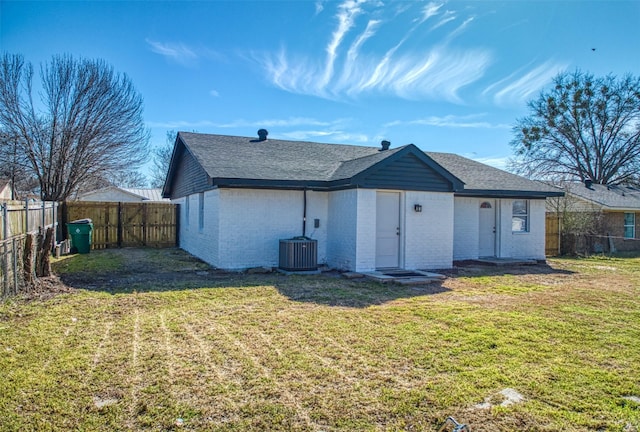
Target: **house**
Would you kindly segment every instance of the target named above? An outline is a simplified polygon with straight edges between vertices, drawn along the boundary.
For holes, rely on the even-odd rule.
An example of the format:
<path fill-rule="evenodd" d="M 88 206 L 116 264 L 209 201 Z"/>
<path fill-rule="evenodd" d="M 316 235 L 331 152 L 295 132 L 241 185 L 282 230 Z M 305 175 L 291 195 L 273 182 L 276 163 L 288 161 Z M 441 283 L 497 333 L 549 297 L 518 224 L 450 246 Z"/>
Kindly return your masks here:
<path fill-rule="evenodd" d="M 0 201 L 5 201 L 14 200 L 18 198 L 13 187 L 11 180 L 7 179 L 0 179 Z"/>
<path fill-rule="evenodd" d="M 384 140 L 382 148 L 267 139 L 267 132 L 260 129 L 258 138 L 180 132 L 176 139 L 163 195 L 180 205 L 180 247 L 216 267 L 229 269 L 279 265 L 279 240 L 302 236 L 317 240 L 317 261 L 332 268 L 353 271 L 371 271 L 382 268 L 423 269 L 451 268 L 453 261 L 491 257 L 544 259 L 545 198 L 563 194 L 556 189 L 453 154 L 424 152 L 412 144 L 394 148 Z"/>
<path fill-rule="evenodd" d="M 631 186 L 596 184 L 588 180 L 584 182 L 569 182 L 562 184 L 562 188 L 565 192 L 565 198 L 558 200 L 549 200 L 547 207 L 547 212 L 560 217 L 563 221 L 565 233 L 574 229 L 592 237 L 586 246 L 591 252 L 607 250 L 612 252 L 619 251 L 640 251 L 640 188 Z M 563 252 L 572 252 L 564 246 Z"/>
<path fill-rule="evenodd" d="M 148 202 L 169 201 L 162 197 L 162 189 L 156 189 L 130 188 L 125 188 L 112 186 L 80 194 L 76 200 L 83 201 L 116 202 Z"/>

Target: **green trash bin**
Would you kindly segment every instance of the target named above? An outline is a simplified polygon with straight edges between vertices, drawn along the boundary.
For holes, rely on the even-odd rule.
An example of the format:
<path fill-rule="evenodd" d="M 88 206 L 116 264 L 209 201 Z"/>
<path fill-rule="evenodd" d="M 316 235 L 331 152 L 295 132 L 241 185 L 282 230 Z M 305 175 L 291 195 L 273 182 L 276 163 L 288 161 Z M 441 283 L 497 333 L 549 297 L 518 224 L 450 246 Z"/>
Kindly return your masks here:
<path fill-rule="evenodd" d="M 81 219 L 67 223 L 67 228 L 71 241 L 71 247 L 72 253 L 75 249 L 79 254 L 85 254 L 90 253 L 92 236 L 93 226 L 91 219 Z"/>

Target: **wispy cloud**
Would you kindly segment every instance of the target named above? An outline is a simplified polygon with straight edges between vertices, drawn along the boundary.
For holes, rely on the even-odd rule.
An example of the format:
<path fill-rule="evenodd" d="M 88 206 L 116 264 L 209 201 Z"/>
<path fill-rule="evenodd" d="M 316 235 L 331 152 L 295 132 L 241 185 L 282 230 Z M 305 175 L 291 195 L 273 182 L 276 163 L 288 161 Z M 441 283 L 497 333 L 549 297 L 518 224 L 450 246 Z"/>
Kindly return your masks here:
<path fill-rule="evenodd" d="M 449 44 L 454 38 L 455 38 L 464 32 L 469 26 L 472 21 L 476 18 L 472 16 L 468 18 L 461 24 L 451 32 L 448 34 L 446 39 Z"/>
<path fill-rule="evenodd" d="M 409 20 L 407 29 L 394 40 L 387 36 L 383 39 L 377 35 L 394 19 L 406 19 L 405 12 L 390 18 L 380 11 L 385 7 L 381 2 L 359 0 L 346 0 L 338 6 L 335 17 L 335 25 L 326 44 L 324 59 L 307 56 L 291 55 L 284 46 L 276 53 L 254 54 L 254 59 L 260 63 L 272 85 L 291 93 L 312 95 L 329 99 L 355 98 L 369 94 L 391 95 L 413 100 L 438 99 L 461 103 L 460 89 L 478 80 L 493 61 L 490 50 L 479 48 L 457 48 L 447 45 L 453 38 L 468 28 L 474 18 L 468 18 L 456 27 L 450 28 L 448 23 L 457 18 L 456 12 L 442 10 L 443 2 L 431 2 L 415 11 L 420 18 Z M 444 34 L 432 35 L 433 42 L 427 45 L 406 43 L 418 32 L 425 38 L 425 31 L 430 34 L 441 27 Z M 425 21 L 439 19 L 431 29 L 419 29 Z M 388 46 L 385 51 L 372 50 L 374 46 Z M 367 21 L 359 20 L 362 15 Z"/>
<path fill-rule="evenodd" d="M 523 69 L 519 70 L 499 81 L 487 87 L 483 92 L 484 95 L 489 95 L 493 97 L 495 103 L 499 105 L 520 104 L 533 97 L 559 73 L 567 68 L 568 64 L 559 62 L 547 61 L 529 70 Z"/>
<path fill-rule="evenodd" d="M 193 66 L 201 59 L 213 59 L 219 61 L 225 58 L 221 54 L 205 47 L 193 47 L 180 42 L 165 42 L 155 41 L 147 38 L 145 40 L 151 50 L 151 51 L 164 57 L 168 60 L 175 62 L 184 66 Z"/>
<path fill-rule="evenodd" d="M 348 118 L 340 118 L 328 120 L 322 120 L 306 117 L 290 117 L 282 119 L 269 118 L 256 120 L 239 119 L 229 122 L 222 123 L 209 120 L 191 121 L 175 120 L 150 122 L 146 123 L 147 127 L 170 130 L 209 132 L 224 130 L 231 130 L 238 135 L 251 136 L 253 132 L 261 128 L 273 129 L 277 130 L 277 135 L 269 136 L 274 139 L 283 139 L 317 141 L 341 143 L 365 144 L 370 142 L 370 137 L 365 134 L 348 130 L 352 120 Z"/>
<path fill-rule="evenodd" d="M 422 10 L 422 15 L 420 18 L 419 22 L 421 23 L 426 21 L 432 17 L 438 15 L 439 11 L 444 4 L 445 3 L 429 2 Z"/>
<path fill-rule="evenodd" d="M 218 91 L 214 89 L 213 89 L 209 91 L 209 94 L 213 97 L 219 97 L 220 95 Z"/>
<path fill-rule="evenodd" d="M 454 21 L 457 17 L 455 12 L 453 11 L 445 11 L 445 12 L 440 18 L 437 23 L 434 24 L 431 28 L 432 31 L 437 29 L 452 21 Z"/>
<path fill-rule="evenodd" d="M 483 114 L 474 114 L 476 115 L 460 116 L 449 115 L 445 116 L 431 116 L 423 118 L 411 120 L 397 120 L 384 124 L 385 127 L 393 127 L 413 125 L 420 125 L 451 128 L 469 128 L 492 129 L 510 129 L 511 125 L 500 123 L 496 124 L 486 121 L 482 121 Z"/>
<path fill-rule="evenodd" d="M 491 157 L 471 158 L 474 160 L 481 163 L 503 170 L 507 170 L 509 162 L 511 158 L 510 156 L 506 156 L 502 157 Z"/>
<path fill-rule="evenodd" d="M 364 134 L 349 132 L 342 130 L 328 130 L 322 129 L 320 130 L 302 130 L 280 133 L 279 136 L 283 138 L 294 140 L 300 140 L 304 141 L 309 140 L 315 140 L 320 139 L 324 141 L 329 141 L 341 143 L 369 143 L 369 137 Z"/>
<path fill-rule="evenodd" d="M 323 87 L 327 85 L 333 76 L 335 63 L 337 56 L 337 51 L 348 31 L 353 27 L 355 19 L 363 10 L 360 8 L 361 0 L 347 0 L 339 6 L 339 11 L 337 15 L 338 23 L 338 27 L 334 30 L 331 41 L 326 48 L 327 56 L 324 72 L 319 85 Z"/>
<path fill-rule="evenodd" d="M 152 128 L 185 129 L 191 130 L 199 128 L 210 128 L 227 129 L 238 128 L 285 127 L 297 127 L 301 126 L 322 127 L 334 127 L 342 125 L 349 120 L 345 119 L 338 119 L 330 121 L 324 121 L 311 118 L 301 117 L 292 117 L 285 119 L 270 119 L 254 120 L 238 119 L 231 122 L 221 123 L 208 120 L 192 121 L 175 120 L 152 122 L 147 122 L 147 126 Z"/>
<path fill-rule="evenodd" d="M 149 45 L 152 51 L 180 64 L 186 65 L 191 64 L 198 59 L 198 55 L 189 47 L 181 43 L 168 43 L 150 40 L 151 39 L 146 39 L 147 44 Z"/>

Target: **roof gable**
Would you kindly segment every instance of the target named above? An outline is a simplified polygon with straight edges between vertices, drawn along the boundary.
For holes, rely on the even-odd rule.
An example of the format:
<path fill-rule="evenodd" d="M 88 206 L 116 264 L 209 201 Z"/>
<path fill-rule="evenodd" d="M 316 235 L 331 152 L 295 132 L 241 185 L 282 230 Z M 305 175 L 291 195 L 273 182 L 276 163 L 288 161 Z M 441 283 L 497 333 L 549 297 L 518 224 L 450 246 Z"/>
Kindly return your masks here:
<path fill-rule="evenodd" d="M 186 145 L 179 133 L 174 146 L 167 176 L 162 191 L 162 198 L 185 196 L 197 192 L 203 191 L 210 187 L 210 181 L 209 176 L 204 169 L 202 165 L 202 161 L 195 156 Z"/>
<path fill-rule="evenodd" d="M 413 190 L 443 192 L 452 192 L 463 189 L 463 183 L 457 178 L 447 171 L 412 144 L 399 149 L 387 157 L 354 175 L 352 183 L 368 188 L 387 189 Z"/>

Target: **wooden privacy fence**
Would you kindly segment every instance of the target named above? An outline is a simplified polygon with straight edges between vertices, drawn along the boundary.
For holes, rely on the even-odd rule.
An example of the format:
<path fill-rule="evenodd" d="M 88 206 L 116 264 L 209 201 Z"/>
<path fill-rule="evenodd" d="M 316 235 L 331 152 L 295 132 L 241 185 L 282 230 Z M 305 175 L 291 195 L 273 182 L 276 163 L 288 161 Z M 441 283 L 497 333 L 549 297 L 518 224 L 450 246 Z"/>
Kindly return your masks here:
<path fill-rule="evenodd" d="M 128 247 L 153 247 L 160 248 L 173 247 L 177 246 L 178 220 L 177 205 L 169 203 L 153 202 L 77 202 L 65 202 L 62 208 L 61 217 L 62 226 L 66 231 L 66 223 L 81 219 L 91 219 L 93 224 L 92 241 L 91 249 L 98 249 Z"/>
<path fill-rule="evenodd" d="M 560 217 L 555 214 L 547 214 L 545 224 L 546 231 L 545 242 L 545 256 L 556 256 L 560 255 L 560 246 L 561 242 L 560 233 Z"/>
<path fill-rule="evenodd" d="M 58 202 L 36 201 L 27 201 L 8 201 L 0 204 L 0 240 L 9 239 L 15 236 L 28 233 L 34 233 L 44 228 L 55 225 L 57 221 L 58 206 Z"/>
<path fill-rule="evenodd" d="M 48 255 L 52 246 L 56 244 L 55 237 L 57 221 L 58 203 L 52 202 L 28 201 L 9 201 L 0 204 L 0 297 L 15 295 L 29 287 L 33 282 L 36 271 L 37 262 L 45 262 L 48 268 Z M 44 243 L 45 233 L 48 241 Z"/>
<path fill-rule="evenodd" d="M 25 253 L 24 253 L 26 234 L 21 234 L 8 239 L 4 239 L 0 240 L 0 255 L 1 259 L 0 266 L 0 283 L 2 288 L 0 293 L 0 297 L 5 297 L 17 294 L 25 284 L 24 259 Z"/>

